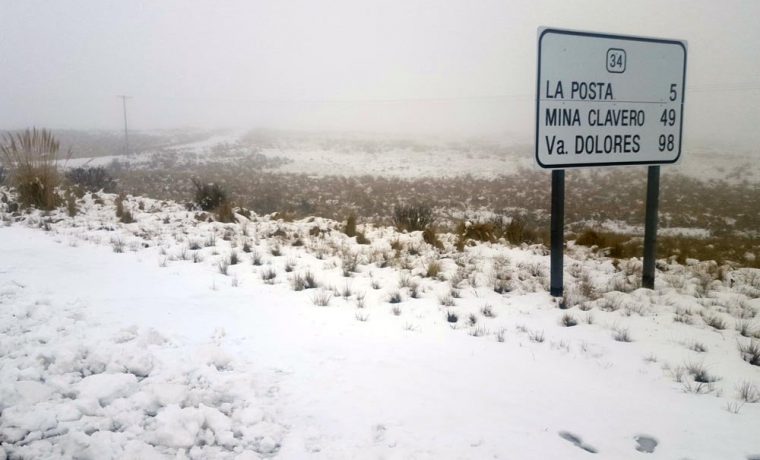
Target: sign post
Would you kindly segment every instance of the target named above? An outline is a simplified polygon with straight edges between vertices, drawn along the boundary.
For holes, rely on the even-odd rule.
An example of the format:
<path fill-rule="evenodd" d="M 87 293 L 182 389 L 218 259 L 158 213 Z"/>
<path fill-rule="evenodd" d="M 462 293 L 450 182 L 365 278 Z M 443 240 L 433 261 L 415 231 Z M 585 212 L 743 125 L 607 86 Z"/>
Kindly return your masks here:
<path fill-rule="evenodd" d="M 648 178 L 643 283 L 645 287 L 653 287 L 659 183 L 659 165 L 675 163 L 680 158 L 682 147 L 683 112 L 687 49 L 684 41 L 541 28 L 538 32 L 538 56 L 535 153 L 538 166 L 552 170 L 551 295 L 562 296 L 562 262 L 564 203 L 564 168 L 649 165 Z"/>
<path fill-rule="evenodd" d="M 550 295 L 557 297 L 563 297 L 563 257 L 564 235 L 564 188 L 565 171 L 561 169 L 552 170 L 551 221 L 551 232 L 550 236 L 551 240 L 550 271 Z"/>
<path fill-rule="evenodd" d="M 659 185 L 660 166 L 649 166 L 648 171 L 645 222 L 644 255 L 642 275 L 642 287 L 649 289 L 654 289 L 656 252 L 656 236 L 658 215 Z"/>

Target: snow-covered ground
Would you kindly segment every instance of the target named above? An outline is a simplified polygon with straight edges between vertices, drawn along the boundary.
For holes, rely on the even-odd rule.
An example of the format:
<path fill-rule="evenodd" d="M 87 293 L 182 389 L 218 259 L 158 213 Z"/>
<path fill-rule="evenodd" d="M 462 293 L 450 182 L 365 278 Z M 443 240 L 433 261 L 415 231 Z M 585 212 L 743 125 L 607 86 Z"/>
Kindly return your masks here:
<path fill-rule="evenodd" d="M 110 155 L 94 157 L 80 157 L 60 161 L 60 165 L 67 168 L 108 166 L 115 162 L 128 163 L 136 167 L 146 167 L 157 158 L 171 157 L 174 162 L 181 163 L 202 163 L 214 160 L 213 155 L 221 149 L 226 152 L 232 151 L 234 157 L 235 145 L 239 140 L 243 133 L 238 131 L 222 134 L 211 135 L 206 139 L 200 141 L 170 145 L 159 150 L 151 150 L 138 152 L 127 155 Z"/>
<path fill-rule="evenodd" d="M 408 148 L 391 148 L 379 151 L 356 150 L 348 151 L 315 148 L 306 146 L 291 147 L 287 146 L 280 148 L 270 148 L 262 149 L 261 153 L 272 158 L 284 158 L 290 161 L 280 167 L 277 171 L 315 175 L 327 175 L 338 174 L 346 176 L 358 176 L 369 175 L 412 179 L 422 177 L 445 177 L 470 175 L 476 177 L 494 177 L 513 174 L 524 168 L 532 167 L 532 157 L 521 158 L 516 152 L 498 154 L 487 150 L 472 152 L 466 152 L 452 148 L 432 147 L 419 150 Z"/>
<path fill-rule="evenodd" d="M 443 251 L 424 244 L 420 232 L 401 234 L 390 228 L 363 227 L 372 244 L 360 245 L 340 231 L 340 223 L 316 218 L 287 223 L 267 216 L 237 216 L 238 224 L 220 224 L 176 204 L 130 196 L 124 204 L 137 222 L 122 225 L 115 217 L 114 195 L 81 198 L 76 218 L 61 212 L 15 216 L 0 212 L 0 324 L 0 458 L 183 458 L 382 459 L 585 458 L 595 451 L 603 458 L 749 459 L 760 455 L 760 403 L 760 367 L 743 360 L 737 346 L 757 343 L 760 271 L 692 262 L 689 266 L 660 262 L 656 291 L 636 289 L 636 261 L 616 265 L 582 247 L 569 247 L 566 262 L 570 309 L 561 311 L 546 293 L 547 255 L 543 247 L 477 243 L 456 252 L 452 235 L 442 235 Z M 320 288 L 294 290 L 311 273 Z M 441 273 L 430 276 L 432 262 L 436 262 Z"/>
<path fill-rule="evenodd" d="M 107 166 L 115 160 L 128 163 L 135 167 L 149 167 L 155 159 L 170 159 L 177 164 L 225 163 L 254 154 L 261 154 L 270 159 L 286 160 L 275 169 L 281 172 L 323 175 L 363 176 L 370 175 L 405 178 L 467 176 L 490 178 L 513 174 L 525 169 L 536 169 L 533 153 L 529 147 L 504 142 L 470 146 L 452 145 L 440 142 L 422 143 L 411 146 L 375 144 L 370 141 L 363 148 L 360 137 L 345 136 L 355 142 L 347 145 L 340 144 L 341 138 L 323 138 L 315 134 L 311 140 L 289 140 L 286 134 L 260 145 L 255 141 L 244 141 L 245 132 L 239 130 L 210 136 L 205 140 L 168 146 L 156 151 L 137 152 L 129 156 L 117 155 L 71 159 L 66 162 L 66 167 L 95 166 Z M 733 183 L 747 182 L 753 184 L 760 182 L 760 170 L 753 154 L 701 148 L 693 148 L 684 152 L 678 164 L 663 167 L 663 174 L 680 174 L 702 180 L 723 180 Z"/>

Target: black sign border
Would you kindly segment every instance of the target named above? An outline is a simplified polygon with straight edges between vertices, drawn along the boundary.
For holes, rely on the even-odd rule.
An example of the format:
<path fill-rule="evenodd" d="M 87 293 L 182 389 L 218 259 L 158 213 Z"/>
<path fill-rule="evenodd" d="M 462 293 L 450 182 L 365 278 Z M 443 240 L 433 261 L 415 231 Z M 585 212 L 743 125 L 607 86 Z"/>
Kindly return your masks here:
<path fill-rule="evenodd" d="M 683 136 L 683 110 L 686 93 L 686 81 L 687 49 L 682 41 L 675 40 L 599 33 L 576 31 L 552 28 L 543 28 L 540 33 L 538 40 L 538 52 L 536 96 L 535 156 L 537 164 L 544 169 L 558 169 L 613 166 L 651 165 L 674 164 L 679 160 L 682 152 Z M 583 36 L 597 38 L 633 41 L 679 45 L 684 53 L 682 91 L 680 107 L 679 148 L 677 156 L 673 160 L 651 161 L 638 161 L 591 163 L 578 163 L 555 165 L 545 165 L 539 159 L 540 88 L 541 74 L 541 45 L 543 37 L 549 33 L 565 35 Z"/>

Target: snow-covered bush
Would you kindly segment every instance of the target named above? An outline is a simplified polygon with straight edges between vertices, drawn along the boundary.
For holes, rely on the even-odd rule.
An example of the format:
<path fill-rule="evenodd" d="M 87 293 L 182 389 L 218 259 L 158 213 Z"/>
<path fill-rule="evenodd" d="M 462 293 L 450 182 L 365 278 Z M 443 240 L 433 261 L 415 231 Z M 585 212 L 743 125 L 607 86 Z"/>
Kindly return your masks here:
<path fill-rule="evenodd" d="M 434 221 L 433 211 L 430 206 L 419 204 L 411 205 L 399 205 L 394 208 L 393 219 L 393 223 L 398 231 L 422 231 L 432 225 Z"/>
<path fill-rule="evenodd" d="M 228 201 L 228 196 L 226 191 L 219 185 L 215 183 L 203 183 L 199 180 L 194 178 L 192 182 L 195 188 L 195 202 L 205 211 L 211 211 L 216 209 L 225 202 Z"/>
<path fill-rule="evenodd" d="M 44 129 L 38 131 L 36 128 L 13 134 L 6 134 L 3 143 L 0 147 L 0 158 L 4 166 L 8 168 L 10 182 L 17 190 L 19 203 L 24 207 L 34 207 L 45 210 L 51 210 L 57 207 L 61 200 L 56 189 L 60 182 L 60 177 L 58 169 L 58 153 L 60 148 L 59 144 L 50 131 Z"/>
<path fill-rule="evenodd" d="M 71 169 L 65 175 L 67 180 L 73 185 L 80 186 L 84 191 L 95 192 L 102 191 L 107 193 L 111 193 L 115 192 L 117 184 L 115 179 L 111 176 L 105 168 L 99 166 L 97 167 L 82 167 Z"/>
<path fill-rule="evenodd" d="M 754 366 L 760 366 L 760 341 L 752 339 L 748 340 L 750 341 L 744 343 L 740 341 L 738 344 L 738 347 L 743 360 Z"/>

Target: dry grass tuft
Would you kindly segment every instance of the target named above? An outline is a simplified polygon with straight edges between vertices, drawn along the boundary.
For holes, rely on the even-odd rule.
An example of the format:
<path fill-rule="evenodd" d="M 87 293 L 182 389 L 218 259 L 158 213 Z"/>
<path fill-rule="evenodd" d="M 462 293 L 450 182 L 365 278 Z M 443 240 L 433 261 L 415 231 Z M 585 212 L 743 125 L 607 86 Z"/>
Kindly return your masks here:
<path fill-rule="evenodd" d="M 33 207 L 44 210 L 51 210 L 56 208 L 61 201 L 56 191 L 56 187 L 60 184 L 61 180 L 58 169 L 58 153 L 60 148 L 59 144 L 50 131 L 44 129 L 40 130 L 35 128 L 12 134 L 5 134 L 3 143 L 0 147 L 0 160 L 9 171 L 10 184 L 16 188 L 20 204 L 26 208 Z M 66 153 L 66 160 L 70 156 L 70 152 Z"/>

